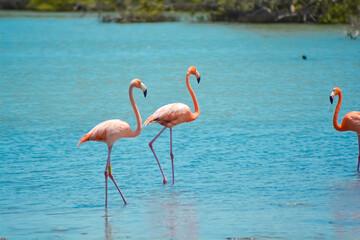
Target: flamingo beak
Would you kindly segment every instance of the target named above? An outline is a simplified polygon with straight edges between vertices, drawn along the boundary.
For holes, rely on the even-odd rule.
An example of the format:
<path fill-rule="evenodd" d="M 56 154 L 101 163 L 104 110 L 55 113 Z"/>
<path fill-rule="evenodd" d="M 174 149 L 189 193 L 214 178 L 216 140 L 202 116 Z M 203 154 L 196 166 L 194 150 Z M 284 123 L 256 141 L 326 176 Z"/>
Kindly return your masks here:
<path fill-rule="evenodd" d="M 330 96 L 330 100 L 331 104 L 333 104 L 333 100 L 335 95 L 336 95 L 335 91 L 332 91 L 331 95 Z"/>
<path fill-rule="evenodd" d="M 146 97 L 147 93 L 147 88 L 142 82 L 140 86 L 142 91 L 143 91 L 144 97 Z"/>
<path fill-rule="evenodd" d="M 199 73 L 200 72 L 196 71 L 196 78 L 199 85 L 200 81 L 200 77 L 201 78 Z"/>

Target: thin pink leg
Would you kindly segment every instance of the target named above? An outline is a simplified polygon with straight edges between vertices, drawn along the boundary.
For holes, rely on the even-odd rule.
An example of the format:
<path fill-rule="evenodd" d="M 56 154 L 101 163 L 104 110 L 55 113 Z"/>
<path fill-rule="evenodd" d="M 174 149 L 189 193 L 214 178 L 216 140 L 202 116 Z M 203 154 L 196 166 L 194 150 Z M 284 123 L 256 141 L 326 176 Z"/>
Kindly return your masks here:
<path fill-rule="evenodd" d="M 106 189 L 105 194 L 105 208 L 107 208 L 107 194 L 108 184 L 107 177 L 108 179 L 108 174 L 105 170 L 104 176 L 105 174 L 105 185 Z"/>
<path fill-rule="evenodd" d="M 156 155 L 152 145 L 155 141 L 161 134 L 166 128 L 165 126 L 154 139 L 149 143 L 149 147 L 150 147 L 156 159 L 158 164 L 163 177 L 163 184 L 166 184 L 167 182 L 167 180 L 164 174 L 159 161 Z"/>
<path fill-rule="evenodd" d="M 118 186 L 114 179 L 112 174 L 110 172 L 109 176 L 112 181 L 113 181 L 121 196 L 124 202 L 124 204 L 128 204 L 127 203 L 125 199 Z"/>
<path fill-rule="evenodd" d="M 110 178 L 114 183 L 120 194 L 124 202 L 124 204 L 128 204 L 127 203 L 117 184 L 114 179 L 111 170 L 110 156 L 111 154 L 112 146 L 109 146 L 108 149 L 109 149 L 109 153 L 108 158 L 104 175 L 105 175 L 106 191 L 105 206 L 107 209 L 107 178 L 110 177 Z"/>
<path fill-rule="evenodd" d="M 108 171 L 110 164 L 110 158 L 112 147 L 111 145 L 109 148 L 108 146 L 108 157 L 106 166 L 104 174 L 105 176 L 105 208 L 107 208 L 107 200 L 108 184 L 108 175 L 109 177 Z"/>
<path fill-rule="evenodd" d="M 174 164 L 173 162 L 174 156 L 172 152 L 172 128 L 170 128 L 170 152 L 172 167 L 172 171 L 173 183 L 174 185 Z"/>
<path fill-rule="evenodd" d="M 360 173 L 359 169 L 360 161 L 360 133 L 358 136 L 359 149 L 358 164 L 357 168 L 357 172 Z"/>

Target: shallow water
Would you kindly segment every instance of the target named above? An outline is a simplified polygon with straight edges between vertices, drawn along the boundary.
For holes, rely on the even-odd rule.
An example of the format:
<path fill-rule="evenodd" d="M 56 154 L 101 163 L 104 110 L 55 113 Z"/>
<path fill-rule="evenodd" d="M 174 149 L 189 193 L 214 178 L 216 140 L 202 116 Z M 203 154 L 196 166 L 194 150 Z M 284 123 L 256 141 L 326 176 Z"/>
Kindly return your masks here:
<path fill-rule="evenodd" d="M 346 26 L 220 24 L 161 23 L 157 24 L 100 24 L 93 18 L 12 18 L 0 18 L 1 137 L 0 194 L 0 238 L 17 239 L 222 239 L 232 238 L 285 239 L 360 239 L 360 176 L 356 171 L 358 148 L 356 134 L 351 132 L 336 132 L 332 126 L 332 118 L 335 107 L 328 102 L 332 87 L 339 86 L 343 92 L 343 105 L 340 111 L 339 122 L 348 111 L 360 110 L 360 41 L 344 40 Z M 200 105 L 200 116 L 196 121 L 173 128 L 173 149 L 175 157 L 175 185 L 171 184 L 171 163 L 169 153 L 169 130 L 163 133 L 154 146 L 169 182 L 163 186 L 160 172 L 148 144 L 161 129 L 160 125 L 153 124 L 145 128 L 139 137 L 132 139 L 122 139 L 115 144 L 112 154 L 113 173 L 129 204 L 125 206 L 113 185 L 109 184 L 108 211 L 104 210 L 104 171 L 107 155 L 106 144 L 91 141 L 77 148 L 78 140 L 96 124 L 107 119 L 120 118 L 136 128 L 135 118 L 128 99 L 128 86 L 132 78 L 141 78 L 148 88 L 148 97 L 144 98 L 140 90 L 134 91 L 134 96 L 144 120 L 160 106 L 173 102 L 182 102 L 194 107 L 185 85 L 186 68 L 195 65 L 201 74 L 200 84 L 192 77 L 191 82 Z M 301 55 L 306 55 L 308 59 L 303 61 Z"/>

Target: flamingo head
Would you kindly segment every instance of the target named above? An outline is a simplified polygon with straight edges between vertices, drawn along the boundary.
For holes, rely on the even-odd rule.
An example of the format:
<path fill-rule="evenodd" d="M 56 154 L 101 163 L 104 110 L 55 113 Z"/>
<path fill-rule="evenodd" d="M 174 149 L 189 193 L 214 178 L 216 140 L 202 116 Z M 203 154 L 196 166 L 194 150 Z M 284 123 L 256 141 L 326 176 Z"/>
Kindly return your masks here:
<path fill-rule="evenodd" d="M 135 86 L 133 87 L 140 88 L 143 92 L 145 98 L 147 94 L 147 88 L 142 82 L 140 79 L 135 79 L 133 80 L 132 80 L 131 84 Z"/>
<path fill-rule="evenodd" d="M 333 100 L 335 96 L 340 94 L 341 91 L 340 88 L 335 87 L 335 89 L 334 87 L 330 96 L 330 100 L 331 104 L 333 104 Z"/>
<path fill-rule="evenodd" d="M 189 66 L 188 73 L 188 74 L 192 74 L 195 75 L 198 82 L 199 84 L 200 82 L 200 75 L 196 68 L 197 67 L 192 66 L 190 68 Z"/>

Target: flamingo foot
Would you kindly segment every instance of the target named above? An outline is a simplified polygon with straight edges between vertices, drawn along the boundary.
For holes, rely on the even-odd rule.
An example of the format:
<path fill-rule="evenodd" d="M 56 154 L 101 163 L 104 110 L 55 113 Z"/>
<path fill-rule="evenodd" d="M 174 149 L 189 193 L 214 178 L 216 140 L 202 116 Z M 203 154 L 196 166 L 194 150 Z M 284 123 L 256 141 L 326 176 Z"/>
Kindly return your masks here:
<path fill-rule="evenodd" d="M 167 180 L 168 179 L 164 178 L 163 183 L 165 186 L 167 184 Z"/>

